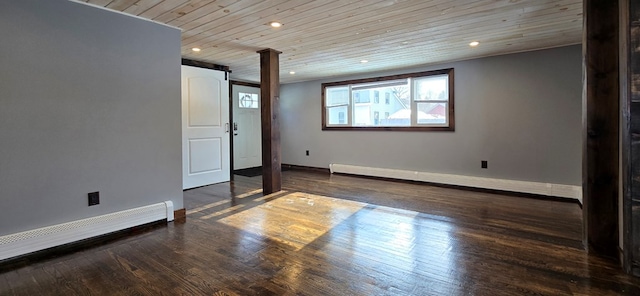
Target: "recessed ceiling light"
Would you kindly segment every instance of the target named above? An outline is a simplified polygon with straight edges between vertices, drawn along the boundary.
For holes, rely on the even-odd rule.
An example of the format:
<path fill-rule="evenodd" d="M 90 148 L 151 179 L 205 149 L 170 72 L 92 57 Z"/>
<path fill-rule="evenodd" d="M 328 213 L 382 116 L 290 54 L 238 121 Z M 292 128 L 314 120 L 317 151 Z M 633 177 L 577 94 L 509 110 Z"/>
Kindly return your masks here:
<path fill-rule="evenodd" d="M 271 27 L 278 28 L 282 26 L 283 24 L 279 22 L 274 21 L 269 24 Z"/>
<path fill-rule="evenodd" d="M 468 46 L 475 47 L 479 45 L 479 42 L 478 41 L 474 41 L 468 44 L 470 45 Z"/>
<path fill-rule="evenodd" d="M 360 63 L 366 63 L 369 61 L 367 60 L 361 60 Z"/>
<path fill-rule="evenodd" d="M 195 47 L 191 49 L 193 50 L 192 51 L 196 52 L 200 52 L 202 50 L 199 48 Z"/>
<path fill-rule="evenodd" d="M 297 72 L 294 71 L 290 71 L 289 74 L 293 75 Z"/>

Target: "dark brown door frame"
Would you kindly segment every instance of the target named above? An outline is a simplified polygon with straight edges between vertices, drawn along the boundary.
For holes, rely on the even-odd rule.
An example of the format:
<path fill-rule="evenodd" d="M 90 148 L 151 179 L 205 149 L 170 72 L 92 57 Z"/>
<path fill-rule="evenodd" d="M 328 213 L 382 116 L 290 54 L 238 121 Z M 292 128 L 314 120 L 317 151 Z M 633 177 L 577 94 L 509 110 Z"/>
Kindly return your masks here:
<path fill-rule="evenodd" d="M 230 129 L 233 134 L 234 121 L 233 112 L 233 93 L 234 89 L 233 88 L 235 85 L 240 86 L 244 86 L 251 87 L 260 88 L 260 84 L 256 83 L 233 80 L 230 80 L 229 104 L 230 108 L 229 109 Z M 234 137 L 232 133 L 230 136 L 230 168 L 231 166 L 230 175 L 230 180 L 234 180 L 234 173 L 233 175 L 234 167 Z"/>

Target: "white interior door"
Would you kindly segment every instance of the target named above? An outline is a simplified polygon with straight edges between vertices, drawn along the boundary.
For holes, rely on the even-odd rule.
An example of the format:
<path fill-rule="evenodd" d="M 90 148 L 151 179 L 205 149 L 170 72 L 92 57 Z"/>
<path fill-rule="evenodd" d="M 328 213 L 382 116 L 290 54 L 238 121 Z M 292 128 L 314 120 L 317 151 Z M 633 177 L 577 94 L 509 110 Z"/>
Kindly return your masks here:
<path fill-rule="evenodd" d="M 234 163 L 234 170 L 253 167 L 257 167 L 262 165 L 261 144 L 261 131 L 260 88 L 238 85 L 233 85 L 232 103 L 233 105 L 233 116 L 234 120 L 233 127 L 234 147 L 233 151 Z"/>
<path fill-rule="evenodd" d="M 225 72 L 187 66 L 182 66 L 182 113 L 183 169 L 183 189 L 187 189 L 221 182 L 230 181 L 229 117 L 229 83 L 225 78 Z"/>

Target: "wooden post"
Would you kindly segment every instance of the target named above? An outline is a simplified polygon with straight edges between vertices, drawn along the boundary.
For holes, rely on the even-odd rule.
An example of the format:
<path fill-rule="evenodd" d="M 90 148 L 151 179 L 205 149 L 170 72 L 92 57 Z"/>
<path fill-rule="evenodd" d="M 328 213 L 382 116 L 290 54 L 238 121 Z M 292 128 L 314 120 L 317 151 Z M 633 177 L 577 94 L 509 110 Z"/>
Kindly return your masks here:
<path fill-rule="evenodd" d="M 262 170 L 263 194 L 267 195 L 281 190 L 281 153 L 279 120 L 279 55 L 281 52 L 271 49 L 265 49 L 257 52 L 260 54 L 261 77 L 261 81 L 260 85 L 262 102 L 261 103 L 262 139 Z"/>
<path fill-rule="evenodd" d="M 618 0 L 584 0 L 583 74 L 583 208 L 585 245 L 590 253 L 614 258 L 618 258 L 618 231 L 619 149 L 619 102 L 618 27 Z"/>
<path fill-rule="evenodd" d="M 620 57 L 619 61 L 620 69 L 621 122 L 622 152 L 623 227 L 620 229 L 624 231 L 622 264 L 626 271 L 640 277 L 640 134 L 640 53 L 637 49 L 640 45 L 640 5 L 639 1 L 620 0 Z"/>

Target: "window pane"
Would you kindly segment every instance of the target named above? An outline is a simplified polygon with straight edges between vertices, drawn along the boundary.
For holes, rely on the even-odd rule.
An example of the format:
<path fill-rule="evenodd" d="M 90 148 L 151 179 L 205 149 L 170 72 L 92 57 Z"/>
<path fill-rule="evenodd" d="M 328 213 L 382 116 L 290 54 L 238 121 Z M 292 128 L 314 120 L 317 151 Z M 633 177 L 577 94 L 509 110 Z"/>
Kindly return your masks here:
<path fill-rule="evenodd" d="M 371 107 L 366 105 L 362 106 L 355 105 L 354 108 L 354 121 L 353 125 L 356 126 L 368 126 L 373 125 L 372 120 L 373 117 L 371 113 Z"/>
<path fill-rule="evenodd" d="M 328 107 L 327 110 L 327 124 L 330 125 L 336 125 L 347 124 L 347 119 L 346 115 L 348 111 L 348 107 L 346 106 L 340 106 L 336 107 Z"/>
<path fill-rule="evenodd" d="M 259 105 L 258 94 L 248 93 L 244 93 L 240 92 L 239 95 L 239 108 L 251 108 L 255 109 L 259 108 Z"/>
<path fill-rule="evenodd" d="M 416 94 L 414 99 L 415 101 L 434 100 L 439 100 L 444 101 L 448 100 L 448 75 L 439 75 L 425 78 L 420 78 L 415 80 L 415 92 Z"/>
<path fill-rule="evenodd" d="M 349 104 L 349 87 L 327 87 L 325 97 L 326 95 L 326 107 L 341 105 L 345 105 Z"/>
<path fill-rule="evenodd" d="M 370 93 L 367 91 L 353 91 L 353 96 L 354 104 L 366 103 L 370 103 Z"/>
<path fill-rule="evenodd" d="M 408 81 L 405 80 L 380 83 L 361 85 L 355 85 L 352 87 L 354 95 L 353 118 L 353 126 L 411 126 L 410 115 L 410 95 Z M 375 104 L 380 101 L 380 97 L 385 97 L 385 104 Z M 384 116 L 380 115 L 387 114 Z"/>
<path fill-rule="evenodd" d="M 418 114 L 417 115 L 417 124 L 432 124 L 439 125 L 446 124 L 447 122 L 448 103 L 417 103 Z"/>

